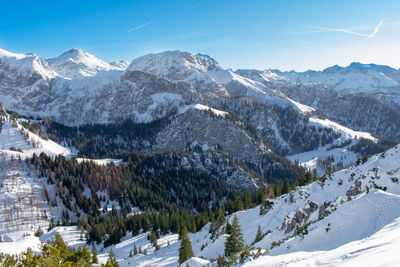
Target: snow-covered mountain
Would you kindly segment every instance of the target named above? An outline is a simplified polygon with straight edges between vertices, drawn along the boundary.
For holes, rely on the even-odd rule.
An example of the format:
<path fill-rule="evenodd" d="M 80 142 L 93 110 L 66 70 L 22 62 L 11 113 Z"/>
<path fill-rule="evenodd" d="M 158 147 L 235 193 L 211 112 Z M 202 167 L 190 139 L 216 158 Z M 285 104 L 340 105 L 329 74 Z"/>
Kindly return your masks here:
<path fill-rule="evenodd" d="M 121 70 L 127 70 L 125 69 L 129 66 L 130 62 L 126 61 L 112 61 L 114 62 L 110 62 L 109 64 L 114 67 L 119 68 Z"/>
<path fill-rule="evenodd" d="M 399 118 L 400 104 L 400 71 L 390 67 L 372 64 L 351 63 L 348 67 L 333 66 L 322 71 L 291 72 L 282 72 L 278 70 L 267 70 L 263 71 L 253 70 L 237 70 L 236 73 L 262 83 L 266 86 L 280 91 L 289 97 L 301 103 L 321 110 L 331 119 L 350 128 L 374 133 L 384 137 L 399 140 L 400 122 Z"/>
<path fill-rule="evenodd" d="M 100 72 L 105 71 L 119 70 L 123 70 L 124 62 L 113 62 L 113 65 L 109 64 L 98 58 L 92 55 L 87 52 L 80 49 L 72 49 L 55 58 L 47 59 L 47 61 L 50 67 L 59 74 L 66 78 L 71 79 L 77 79 L 85 77 L 89 77 L 94 76 Z"/>
<path fill-rule="evenodd" d="M 270 104 L 290 105 L 290 102 L 280 91 L 270 90 L 262 84 L 239 75 L 230 70 L 226 70 L 222 69 L 217 61 L 209 56 L 200 54 L 194 55 L 188 52 L 174 51 L 161 52 L 163 53 L 145 55 L 133 60 L 127 71 L 138 70 L 154 74 L 171 81 L 179 82 L 185 82 L 190 84 L 200 92 L 208 96 L 213 95 L 228 97 L 252 97 L 263 103 Z"/>
<path fill-rule="evenodd" d="M 274 82 L 286 82 L 304 84 L 325 84 L 341 94 L 372 93 L 387 93 L 398 92 L 400 85 L 400 73 L 399 71 L 388 66 L 385 66 L 373 64 L 363 64 L 355 62 L 346 67 L 341 67 L 336 65 L 325 69 L 322 71 L 315 71 L 311 70 L 304 72 L 288 71 L 284 72 L 277 70 L 273 70 L 269 69 L 264 71 L 250 70 L 238 70 L 237 73 L 246 76 L 250 76 L 254 79 L 259 81 Z"/>
<path fill-rule="evenodd" d="M 58 57 L 47 61 L 36 56 L 13 54 L 2 50 L 0 86 L 0 100 L 6 108 L 28 117 L 41 118 L 47 117 L 63 125 L 72 126 L 92 124 L 121 124 L 126 121 L 132 121 L 136 123 L 147 123 L 163 120 L 165 129 L 158 128 L 152 130 L 152 137 L 144 140 L 134 140 L 145 145 L 128 144 L 115 135 L 113 142 L 137 151 L 146 152 L 154 152 L 190 150 L 193 143 L 212 150 L 218 150 L 250 166 L 254 170 L 263 175 L 267 172 L 263 166 L 270 166 L 268 153 L 276 153 L 282 156 L 293 155 L 318 150 L 319 158 L 331 156 L 328 147 L 346 142 L 345 155 L 340 155 L 338 166 L 353 163 L 357 156 L 349 150 L 360 136 L 374 141 L 377 140 L 365 131 L 372 129 L 382 129 L 372 132 L 392 137 L 400 125 L 400 117 L 381 105 L 377 120 L 371 120 L 357 113 L 361 105 L 356 105 L 357 112 L 349 113 L 349 109 L 328 109 L 325 114 L 294 93 L 289 93 L 292 83 L 275 83 L 267 82 L 254 70 L 250 76 L 247 71 L 237 72 L 222 68 L 216 60 L 208 56 L 178 51 L 171 51 L 155 54 L 151 54 L 135 59 L 125 70 L 116 63 L 109 64 L 80 49 L 72 49 Z M 339 93 L 327 87 L 320 93 L 319 86 L 315 86 L 315 94 L 330 101 L 326 106 L 336 106 L 331 98 L 325 97 L 333 95 L 340 98 Z M 17 70 L 28 59 L 42 63 L 26 65 L 31 76 L 21 76 Z M 342 122 L 349 128 L 344 132 L 340 130 L 345 128 L 333 123 L 332 119 L 337 122 Z M 199 112 L 188 107 L 205 107 L 206 112 Z M 352 127 L 361 133 L 350 135 L 346 134 Z M 212 109 L 230 116 L 214 116 Z M 362 107 L 366 111 L 373 114 L 375 107 Z M 280 74 L 269 71 L 276 81 Z M 303 163 L 310 162 L 310 158 L 301 156 Z M 318 109 L 322 106 L 314 104 Z M 370 127 L 364 127 L 367 122 Z"/>

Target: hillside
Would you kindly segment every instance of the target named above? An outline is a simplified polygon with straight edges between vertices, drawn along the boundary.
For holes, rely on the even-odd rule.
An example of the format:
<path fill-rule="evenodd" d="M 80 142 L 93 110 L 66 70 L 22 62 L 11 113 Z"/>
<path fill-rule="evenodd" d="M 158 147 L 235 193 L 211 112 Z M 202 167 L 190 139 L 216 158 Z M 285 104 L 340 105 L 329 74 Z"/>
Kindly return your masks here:
<path fill-rule="evenodd" d="M 261 257 L 244 265 L 247 266 L 281 266 L 281 264 L 304 264 L 317 263 L 322 265 L 368 263 L 367 266 L 392 266 L 396 259 L 390 254 L 400 245 L 397 239 L 400 214 L 398 208 L 400 202 L 399 169 L 400 148 L 397 147 L 379 155 L 374 156 L 359 165 L 334 173 L 323 181 L 316 181 L 306 186 L 300 187 L 291 192 L 276 199 L 266 200 L 272 207 L 260 216 L 260 206 L 247 210 L 234 213 L 239 219 L 245 243 L 270 250 L 270 256 Z M 131 258 L 125 258 L 120 262 L 121 266 L 127 266 L 133 263 L 142 266 L 150 266 L 154 264 L 161 266 L 176 266 L 178 245 L 175 235 L 160 238 L 161 249 L 157 251 L 148 251 L 149 255 L 138 255 Z M 210 232 L 210 223 L 198 233 L 191 235 L 191 241 L 195 255 L 208 259 L 215 258 L 222 253 L 226 236 L 224 232 L 224 225 L 220 229 L 220 236 L 212 239 Z M 129 238 L 112 248 L 120 257 L 124 257 L 134 242 L 137 246 L 148 247 L 147 242 L 139 237 Z M 265 235 L 258 243 L 253 243 L 257 229 L 258 224 Z M 281 244 L 277 246 L 271 245 L 274 241 Z M 298 227 L 306 225 L 300 232 Z M 372 258 L 379 257 L 379 263 Z"/>

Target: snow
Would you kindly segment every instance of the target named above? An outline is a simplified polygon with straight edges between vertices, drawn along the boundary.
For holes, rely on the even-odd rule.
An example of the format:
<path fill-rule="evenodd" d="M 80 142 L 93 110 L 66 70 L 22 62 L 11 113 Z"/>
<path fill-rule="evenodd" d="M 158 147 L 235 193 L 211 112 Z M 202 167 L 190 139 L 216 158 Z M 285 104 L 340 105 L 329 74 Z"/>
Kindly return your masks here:
<path fill-rule="evenodd" d="M 26 57 L 26 55 L 25 54 L 13 53 L 0 48 L 0 57 L 2 58 L 6 57 L 10 57 L 18 59 L 22 59 Z"/>
<path fill-rule="evenodd" d="M 214 68 L 220 68 L 219 64 L 213 59 L 208 56 L 198 54 L 197 56 L 187 52 L 182 52 L 177 50 L 175 51 L 166 51 L 161 53 L 155 54 L 149 54 L 138 58 L 132 61 L 131 65 L 128 68 L 129 71 L 140 70 L 156 74 L 162 76 L 168 74 L 167 72 L 171 66 L 175 66 L 182 70 L 183 69 L 191 69 L 198 73 L 204 73 Z"/>
<path fill-rule="evenodd" d="M 387 66 L 383 66 L 371 64 L 352 63 L 347 67 L 344 68 L 337 66 L 330 67 L 322 71 L 315 71 L 297 72 L 293 71 L 287 72 L 282 72 L 278 70 L 266 70 L 259 75 L 268 82 L 278 82 L 285 81 L 293 83 L 312 84 L 324 84 L 329 86 L 338 92 L 342 94 L 371 93 L 398 93 L 398 89 L 400 85 L 399 72 L 396 70 Z"/>
<path fill-rule="evenodd" d="M 200 267 L 207 266 L 210 262 L 207 260 L 200 258 L 196 257 L 192 257 L 180 265 L 180 266 L 185 267 L 187 266 L 192 267 Z"/>
<path fill-rule="evenodd" d="M 202 104 L 196 104 L 192 105 L 187 105 L 180 109 L 178 113 L 181 114 L 186 112 L 191 109 L 200 110 L 204 110 L 209 111 L 218 116 L 224 117 L 229 113 L 224 111 L 223 111 L 212 108 L 209 107 Z"/>
<path fill-rule="evenodd" d="M 110 65 L 121 70 L 126 70 L 130 63 L 131 62 L 125 61 L 114 61 L 108 64 Z"/>
<path fill-rule="evenodd" d="M 31 157 L 35 152 L 38 156 L 42 152 L 52 156 L 59 155 L 70 156 L 73 154 L 71 150 L 60 145 L 50 140 L 45 140 L 33 133 L 26 129 L 21 125 L 17 122 L 17 128 L 13 127 L 12 123 L 8 119 L 3 122 L 2 130 L 0 134 L 0 154 L 4 153 L 10 156 L 14 154 L 14 157 L 19 156 L 23 159 L 26 157 Z M 22 152 L 18 152 L 9 150 L 12 146 L 16 149 L 22 149 Z M 22 136 L 21 129 L 29 136 L 26 141 L 23 135 Z M 36 147 L 32 147 L 34 142 Z"/>
<path fill-rule="evenodd" d="M 270 256 L 263 256 L 245 263 L 244 266 L 285 266 L 334 265 L 353 266 L 357 264 L 361 266 L 394 266 L 397 262 L 397 252 L 400 246 L 400 184 L 392 178 L 400 178 L 400 145 L 383 153 L 370 157 L 365 163 L 336 172 L 326 178 L 324 182 L 318 181 L 296 189 L 289 194 L 270 200 L 274 203 L 271 209 L 264 215 L 259 215 L 259 206 L 243 211 L 236 212 L 246 245 L 252 244 L 259 224 L 264 233 L 271 230 L 255 247 L 270 248 L 273 241 L 279 241 L 293 233 L 285 233 L 281 222 L 289 222 L 297 210 L 303 212 L 310 207 L 310 200 L 320 206 L 328 201 L 330 214 L 322 218 L 318 218 L 318 209 L 310 214 L 308 221 L 312 222 L 308 228 L 308 233 L 303 236 L 293 236 L 278 246 L 270 250 Z M 147 238 L 148 232 L 133 236 L 129 233 L 117 244 L 104 249 L 102 244 L 96 245 L 100 262 L 105 263 L 111 248 L 119 260 L 120 266 L 177 266 L 180 244 L 177 234 L 168 234 L 157 240 L 161 248 L 156 251 Z M 223 253 L 226 235 L 222 234 L 216 239 L 211 239 L 210 222 L 198 232 L 189 235 L 195 256 L 200 258 L 193 258 L 188 261 L 189 266 L 201 266 L 209 263 L 210 259 L 214 259 Z M 85 244 L 81 237 L 81 232 L 75 227 L 57 227 L 40 238 L 45 241 L 52 238 L 58 231 L 70 246 L 74 247 Z M 360 193 L 352 197 L 347 197 L 346 193 L 356 182 L 360 182 Z M 134 244 L 147 253 L 129 257 L 130 251 L 133 251 Z M 374 189 L 374 185 L 387 188 L 386 192 L 378 189 Z M 14 240 L 10 245 L 16 245 L 19 240 Z M 0 252 L 6 249 L 0 246 Z M 38 243 L 30 242 L 33 246 Z M 28 246 L 21 246 L 22 250 Z M 228 217 L 232 221 L 232 215 Z"/>
<path fill-rule="evenodd" d="M 48 79 L 52 79 L 58 76 L 58 74 L 48 66 L 47 62 L 42 58 L 34 54 L 19 54 L 6 51 L 7 50 L 0 49 L 0 55 L 1 63 L 8 66 L 9 70 L 16 72 L 18 75 L 25 76 L 31 76 L 35 72 L 43 78 Z"/>
<path fill-rule="evenodd" d="M 0 242 L 0 252 L 11 255 L 21 254 L 21 253 L 26 251 L 29 247 L 34 252 L 40 252 L 41 250 L 41 242 L 39 238 L 34 236 L 26 236 L 12 242 Z"/>
<path fill-rule="evenodd" d="M 47 60 L 51 68 L 64 77 L 70 79 L 77 79 L 94 76 L 101 71 L 122 70 L 124 69 L 120 66 L 115 66 L 111 65 L 87 52 L 80 49 L 71 49 L 58 57 L 49 59 Z"/>
<path fill-rule="evenodd" d="M 181 81 L 189 83 L 194 86 L 198 92 L 211 92 L 221 96 L 250 96 L 264 103 L 274 104 L 288 105 L 292 103 L 281 92 L 274 90 L 268 88 L 261 83 L 239 75 L 231 70 L 223 70 L 216 61 L 208 56 L 198 54 L 196 55 L 187 52 L 175 51 L 167 51 L 156 54 L 150 54 L 134 59 L 126 71 L 131 71 L 138 70 L 154 74 L 168 80 L 177 82 Z"/>
<path fill-rule="evenodd" d="M 302 252 L 297 252 L 274 256 L 264 256 L 243 265 L 247 267 L 268 266 L 350 266 L 398 266 L 398 252 L 400 248 L 400 218 L 396 218 L 395 220 L 387 225 L 377 232 L 366 238 L 348 243 L 331 250 L 324 251 Z"/>
<path fill-rule="evenodd" d="M 82 247 L 86 245 L 85 234 L 85 232 L 80 230 L 77 226 L 60 226 L 52 229 L 48 232 L 40 236 L 40 239 L 44 242 L 54 241 L 54 240 L 56 233 L 60 234 L 60 235 L 65 243 L 70 247 L 75 248 Z"/>
<path fill-rule="evenodd" d="M 373 257 L 386 260 L 383 265 L 391 265 L 399 247 L 400 223 L 399 203 L 400 185 L 394 181 L 400 177 L 400 149 L 396 147 L 383 154 L 371 157 L 365 164 L 351 167 L 328 176 L 324 182 L 320 181 L 298 188 L 291 193 L 272 200 L 274 206 L 264 215 L 259 215 L 259 207 L 235 213 L 239 219 L 245 242 L 252 244 L 259 224 L 263 232 L 272 231 L 254 246 L 270 249 L 273 241 L 284 240 L 283 244 L 271 250 L 271 255 L 248 263 L 260 265 L 267 264 L 317 265 L 322 264 L 374 264 Z M 46 180 L 35 175 L 34 170 L 22 167 L 20 161 L 11 159 L 31 157 L 35 153 L 44 152 L 52 156 L 61 154 L 69 157 L 74 154 L 71 150 L 49 140 L 45 140 L 23 128 L 18 122 L 15 128 L 7 118 L 0 134 L 1 193 L 0 218 L 4 219 L 0 225 L 0 234 L 5 242 L 0 244 L 0 251 L 19 251 L 29 246 L 37 249 L 38 240 L 31 235 L 39 227 L 47 228 L 49 217 L 59 217 L 60 210 L 51 209 L 41 194 Z M 283 94 L 268 88 L 261 83 L 242 76 L 229 70 L 223 70 L 216 61 L 207 56 L 176 51 L 145 56 L 133 61 L 127 71 L 142 70 L 175 82 L 182 81 L 190 83 L 200 91 L 204 90 L 227 96 L 231 95 L 251 96 L 264 103 L 275 104 L 288 103 L 304 114 L 312 113 L 314 109 L 287 98 Z M 32 54 L 15 54 L 0 49 L 0 59 L 20 75 L 40 74 L 44 79 L 52 79 L 55 84 L 67 83 L 66 91 L 79 98 L 94 95 L 97 89 L 114 82 L 121 77 L 123 68 L 117 62 L 109 64 L 81 50 L 73 49 L 50 61 L 51 69 L 46 61 Z M 391 70 L 369 65 L 352 64 L 349 68 L 334 68 L 318 72 L 303 73 L 270 71 L 263 74 L 266 81 L 285 80 L 306 83 L 326 83 L 342 93 L 374 92 L 380 88 L 390 91 L 399 84 Z M 142 233 L 137 236 L 128 235 L 118 244 L 112 247 L 122 266 L 177 266 L 179 242 L 174 234 L 162 236 L 159 240 L 162 249 L 156 251 L 149 243 L 146 237 L 148 233 Z M 153 119 L 152 113 L 167 105 L 177 105 L 179 114 L 190 110 L 207 110 L 218 116 L 224 117 L 229 113 L 192 101 L 184 105 L 180 94 L 161 92 L 149 96 L 149 107 L 143 113 L 135 112 L 138 121 L 147 122 Z M 218 257 L 223 251 L 226 235 L 222 234 L 216 239 L 211 238 L 208 224 L 200 232 L 190 235 L 195 255 L 209 259 Z M 303 237 L 294 236 L 286 240 L 293 232 L 284 233 L 284 222 L 290 223 L 297 211 L 303 212 L 310 207 L 310 200 L 320 207 L 326 202 L 331 202 L 327 209 L 332 213 L 324 218 L 319 218 L 318 210 L 310 214 L 307 222 L 313 222 L 309 227 L 309 233 Z M 327 146 L 311 151 L 291 156 L 291 160 L 298 160 L 308 167 L 315 167 L 318 157 L 332 156 L 346 165 L 355 161 L 357 155 L 348 150 L 354 142 L 345 147 L 328 150 Z M 330 128 L 342 134 L 335 144 L 351 139 L 364 138 L 377 141 L 371 134 L 352 130 L 327 119 L 311 117 L 310 124 L 319 127 Z M 41 238 L 48 241 L 58 230 L 70 246 L 84 245 L 80 232 L 77 228 L 61 227 L 47 233 Z M 119 159 L 79 159 L 79 162 L 89 160 L 101 165 L 110 163 L 121 164 Z M 348 198 L 346 194 L 356 181 L 361 183 L 358 195 Z M 134 244 L 147 250 L 145 255 L 128 256 Z M 104 263 L 110 250 L 99 245 L 99 258 Z M 188 262 L 194 266 L 208 261 L 194 258 Z M 10 147 L 20 148 L 23 152 L 11 151 Z M 33 199 L 40 204 L 32 205 L 29 199 Z M 22 130 L 29 136 L 26 141 L 23 135 Z M 387 192 L 375 189 L 387 187 Z M 210 148 L 202 145 L 203 151 Z M 33 141 L 38 146 L 32 146 Z"/>
<path fill-rule="evenodd" d="M 310 122 L 317 126 L 321 127 L 331 128 L 336 131 L 341 133 L 346 139 L 350 138 L 353 139 L 362 138 L 376 141 L 378 140 L 369 133 L 359 131 L 355 131 L 349 128 L 343 126 L 328 119 L 322 119 L 315 117 L 310 117 Z"/>
<path fill-rule="evenodd" d="M 351 151 L 350 147 L 355 143 L 353 142 L 348 145 L 342 148 L 335 148 L 328 151 L 330 144 L 323 147 L 319 147 L 318 149 L 301 153 L 295 154 L 296 155 L 287 156 L 287 158 L 293 162 L 299 162 L 303 166 L 311 170 L 316 169 L 319 175 L 323 175 L 328 170 L 321 168 L 318 164 L 318 160 L 330 157 L 333 157 L 334 160 L 333 164 L 341 163 L 345 167 L 350 165 L 356 162 L 359 157 L 359 155 Z"/>
<path fill-rule="evenodd" d="M 135 119 L 136 122 L 145 123 L 154 120 L 153 112 L 154 112 L 161 109 L 166 106 L 172 105 L 176 105 L 182 101 L 182 96 L 178 94 L 163 92 L 161 93 L 157 93 L 153 94 L 150 96 L 152 103 L 152 104 L 148 106 L 145 112 L 141 113 L 138 111 L 134 111 Z"/>
<path fill-rule="evenodd" d="M 47 185 L 47 178 L 39 178 L 36 174 L 36 169 L 26 165 L 24 161 L 15 160 L 13 161 L 9 160 L 3 155 L 0 161 L 0 180 L 1 184 L 0 191 L 0 236 L 3 241 L 17 241 L 21 238 L 27 235 L 33 235 L 40 227 L 43 231 L 49 226 L 50 218 L 53 218 L 55 222 L 60 220 L 62 211 L 64 206 L 61 202 L 55 208 L 49 205 L 42 188 L 46 188 L 51 199 L 55 199 L 53 186 Z"/>
<path fill-rule="evenodd" d="M 307 114 L 312 112 L 316 110 L 315 109 L 309 106 L 305 105 L 304 105 L 289 98 L 288 98 L 290 102 L 292 102 L 303 114 Z"/>
<path fill-rule="evenodd" d="M 327 201 L 331 203 L 328 209 L 332 213 L 319 221 L 318 210 L 310 214 L 309 221 L 318 220 L 309 226 L 309 233 L 303 237 L 299 236 L 289 239 L 281 245 L 271 250 L 271 255 L 275 255 L 281 261 L 288 255 L 289 260 L 292 254 L 286 254 L 301 251 L 311 251 L 315 253 L 323 249 L 334 252 L 338 247 L 372 237 L 387 225 L 400 218 L 400 211 L 398 207 L 400 203 L 400 185 L 391 179 L 400 176 L 400 150 L 398 146 L 382 154 L 374 156 L 362 165 L 356 166 L 334 173 L 323 182 L 318 181 L 297 189 L 290 193 L 272 201 L 274 205 L 268 213 L 260 216 L 259 207 L 235 213 L 240 223 L 245 242 L 248 244 L 252 244 L 259 224 L 264 233 L 271 230 L 261 241 L 255 244 L 256 247 L 269 248 L 272 242 L 281 240 L 292 233 L 285 234 L 282 228 L 282 222 L 292 220 L 296 210 L 304 211 L 309 205 L 309 200 L 320 206 Z M 192 245 L 196 256 L 202 256 L 207 259 L 214 258 L 223 252 L 225 234 L 215 240 L 211 240 L 207 230 L 209 226 L 205 226 L 202 231 L 191 236 Z M 360 189 L 362 193 L 348 200 L 346 193 L 354 184 L 356 180 L 361 182 Z M 387 192 L 371 189 L 367 194 L 366 187 L 374 188 L 374 184 L 383 187 L 387 187 Z M 200 249 L 201 245 L 206 245 L 204 249 Z M 330 230 L 326 231 L 329 223 Z M 258 264 L 265 264 L 265 261 Z"/>
<path fill-rule="evenodd" d="M 178 256 L 177 252 L 179 247 L 178 236 L 177 234 L 171 234 L 163 236 L 158 239 L 158 244 L 161 248 L 160 250 L 156 250 L 147 239 L 149 232 L 145 232 L 135 236 L 129 234 L 118 244 L 105 248 L 100 245 L 97 248 L 99 256 L 98 256 L 100 263 L 105 263 L 107 260 L 109 251 L 112 249 L 118 259 L 120 259 L 119 263 L 121 267 L 126 266 L 176 266 L 178 262 Z M 141 249 L 146 254 L 139 254 L 132 257 L 129 257 L 130 252 L 134 250 L 134 245 L 136 245 L 137 249 Z"/>
<path fill-rule="evenodd" d="M 99 165 L 100 165 L 104 166 L 109 164 L 112 163 L 115 165 L 120 165 L 122 163 L 122 159 L 114 159 L 110 158 L 102 159 L 96 159 L 78 158 L 74 158 L 76 159 L 78 163 L 85 162 L 93 162 Z"/>
<path fill-rule="evenodd" d="M 318 165 L 318 160 L 324 158 L 333 157 L 335 164 L 340 164 L 345 167 L 355 163 L 359 156 L 359 155 L 351 151 L 350 148 L 358 142 L 356 141 L 360 138 L 368 139 L 373 141 L 377 141 L 377 139 L 367 132 L 355 131 L 349 128 L 343 126 L 328 119 L 322 119 L 315 117 L 311 117 L 309 120 L 310 124 L 315 126 L 318 128 L 331 128 L 336 132 L 340 133 L 340 137 L 333 142 L 324 146 L 319 146 L 317 149 L 288 156 L 287 158 L 293 162 L 297 161 L 303 166 L 311 170 L 316 168 L 318 175 L 323 175 L 326 171 L 325 169 L 321 169 Z M 341 142 L 351 141 L 350 143 L 342 147 L 330 149 L 332 145 L 341 145 Z M 307 108 L 302 111 L 308 112 Z"/>

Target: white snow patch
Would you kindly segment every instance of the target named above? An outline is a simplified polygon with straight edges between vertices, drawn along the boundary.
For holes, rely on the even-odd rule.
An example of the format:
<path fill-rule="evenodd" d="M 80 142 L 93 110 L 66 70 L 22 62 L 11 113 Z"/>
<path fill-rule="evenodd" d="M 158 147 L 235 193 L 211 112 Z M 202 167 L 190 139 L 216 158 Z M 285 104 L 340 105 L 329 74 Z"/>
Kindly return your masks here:
<path fill-rule="evenodd" d="M 193 105 L 187 105 L 182 108 L 179 110 L 179 114 L 185 113 L 186 112 L 191 109 L 201 110 L 205 110 L 209 111 L 218 116 L 224 117 L 229 113 L 224 111 L 223 111 L 208 107 L 208 106 L 201 104 L 195 104 Z"/>

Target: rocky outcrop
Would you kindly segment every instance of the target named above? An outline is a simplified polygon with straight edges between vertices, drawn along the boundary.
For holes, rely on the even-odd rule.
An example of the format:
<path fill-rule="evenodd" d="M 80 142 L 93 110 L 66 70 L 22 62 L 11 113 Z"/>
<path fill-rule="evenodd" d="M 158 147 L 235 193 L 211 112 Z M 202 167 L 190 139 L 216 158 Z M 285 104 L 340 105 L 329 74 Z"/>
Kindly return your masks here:
<path fill-rule="evenodd" d="M 348 200 L 351 200 L 351 197 L 359 194 L 360 192 L 361 182 L 357 180 L 353 183 L 355 184 L 346 192 L 346 197 L 347 195 Z"/>
<path fill-rule="evenodd" d="M 318 209 L 318 205 L 314 202 L 312 201 L 308 201 L 304 209 L 297 209 L 291 217 L 290 221 L 288 221 L 288 218 L 285 219 L 281 227 L 281 230 L 284 230 L 285 235 L 286 234 L 291 232 L 295 229 L 297 225 L 306 223 L 310 217 L 310 215 Z"/>
<path fill-rule="evenodd" d="M 318 218 L 319 220 L 329 215 L 332 212 L 329 209 L 330 205 L 331 207 L 331 203 L 330 201 L 326 201 L 320 206 L 319 207 Z"/>

